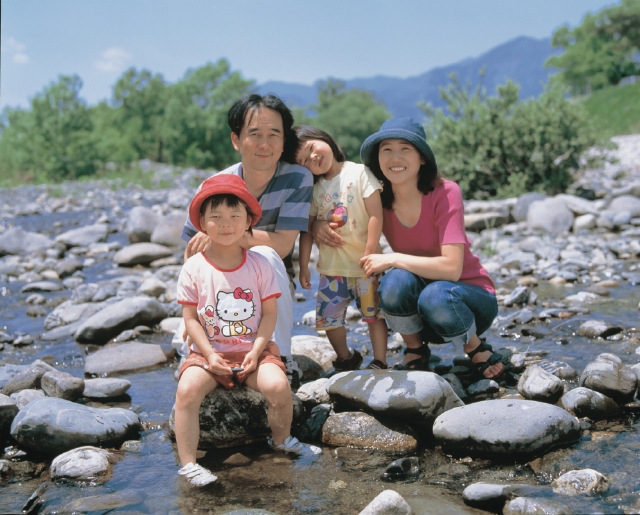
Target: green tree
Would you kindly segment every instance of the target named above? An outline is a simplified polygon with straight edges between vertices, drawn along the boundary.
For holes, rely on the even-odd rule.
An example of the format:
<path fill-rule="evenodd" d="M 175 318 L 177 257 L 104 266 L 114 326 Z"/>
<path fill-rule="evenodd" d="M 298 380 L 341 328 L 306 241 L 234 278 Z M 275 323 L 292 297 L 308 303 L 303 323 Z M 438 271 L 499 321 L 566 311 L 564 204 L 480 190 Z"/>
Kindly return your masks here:
<path fill-rule="evenodd" d="M 370 135 L 377 131 L 382 123 L 389 118 L 390 114 L 382 103 L 375 100 L 371 92 L 356 89 L 345 90 L 345 83 L 334 79 L 330 79 L 319 84 L 318 104 L 310 107 L 316 112 L 316 117 L 308 117 L 302 114 L 300 110 L 296 110 L 296 124 L 306 123 L 322 129 L 328 133 L 340 144 L 348 159 L 360 163 L 359 152 L 363 141 Z"/>
<path fill-rule="evenodd" d="M 78 96 L 83 83 L 77 75 L 60 77 L 58 81 L 49 85 L 31 100 L 31 110 L 13 109 L 9 108 L 4 110 L 1 126 L 0 149 L 0 158 L 3 175 L 27 173 L 31 179 L 60 181 L 93 174 L 99 164 L 98 154 L 92 134 L 92 120 L 85 102 Z"/>
<path fill-rule="evenodd" d="M 560 55 L 549 58 L 544 65 L 562 70 L 552 80 L 568 87 L 575 94 L 582 94 L 609 86 L 618 84 L 624 77 L 640 74 L 640 64 L 637 57 L 640 52 L 640 0 L 622 0 L 620 5 L 607 8 L 595 14 L 587 14 L 580 26 L 571 29 L 567 26 L 560 27 L 553 35 L 552 46 L 563 48 L 564 52 Z"/>
<path fill-rule="evenodd" d="M 561 88 L 549 88 L 538 98 L 518 102 L 518 86 L 509 81 L 498 88 L 497 96 L 490 97 L 480 85 L 472 90 L 470 84 L 462 85 L 453 74 L 450 86 L 441 89 L 441 95 L 447 106 L 447 112 L 424 105 L 419 106 L 427 116 L 427 133 L 439 166 L 445 177 L 458 182 L 466 198 L 481 199 L 492 197 L 504 198 L 532 191 L 554 194 L 565 190 L 571 181 L 571 173 L 578 168 L 580 155 L 597 141 L 589 125 L 583 107 L 567 101 Z"/>

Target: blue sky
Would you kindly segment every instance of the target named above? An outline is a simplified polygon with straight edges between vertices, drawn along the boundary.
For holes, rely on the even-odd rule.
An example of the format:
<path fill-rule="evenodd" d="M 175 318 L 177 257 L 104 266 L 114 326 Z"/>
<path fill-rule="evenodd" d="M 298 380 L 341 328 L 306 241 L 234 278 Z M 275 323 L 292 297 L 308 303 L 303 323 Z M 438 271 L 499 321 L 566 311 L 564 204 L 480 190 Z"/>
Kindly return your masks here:
<path fill-rule="evenodd" d="M 1 45 L 0 108 L 8 105 L 27 107 L 31 98 L 61 74 L 78 74 L 84 83 L 81 95 L 91 104 L 108 97 L 117 78 L 129 67 L 144 68 L 163 75 L 170 82 L 180 79 L 186 70 L 223 57 L 245 77 L 261 83 L 272 80 L 310 84 L 330 76 L 346 79 L 379 75 L 406 77 L 418 75 L 430 69 L 479 55 L 501 43 L 522 35 L 538 38 L 548 37 L 562 24 L 577 25 L 588 11 L 594 12 L 618 2 L 594 0 L 272 0 L 268 2 L 250 0 L 1 0 Z"/>

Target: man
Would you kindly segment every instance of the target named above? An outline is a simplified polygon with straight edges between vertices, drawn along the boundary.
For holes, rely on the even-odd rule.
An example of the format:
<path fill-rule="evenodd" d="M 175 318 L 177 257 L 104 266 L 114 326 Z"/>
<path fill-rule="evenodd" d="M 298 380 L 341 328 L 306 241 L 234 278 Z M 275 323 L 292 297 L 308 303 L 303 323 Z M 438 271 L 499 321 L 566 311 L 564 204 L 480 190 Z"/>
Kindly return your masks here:
<path fill-rule="evenodd" d="M 250 248 L 266 257 L 275 270 L 282 295 L 278 299 L 278 319 L 274 333 L 274 338 L 279 347 L 287 368 L 287 375 L 294 390 L 298 388 L 301 373 L 291 356 L 291 332 L 293 325 L 293 266 L 291 255 L 295 241 L 300 231 L 307 230 L 313 183 L 312 175 L 307 169 L 298 165 L 280 162 L 286 138 L 293 124 L 293 115 L 279 97 L 270 94 L 263 96 L 253 94 L 236 101 L 228 113 L 228 123 L 231 130 L 231 140 L 234 147 L 241 155 L 241 161 L 221 172 L 237 175 L 244 179 L 250 192 L 258 199 L 263 211 L 262 217 L 253 230 L 253 235 L 246 234 L 242 242 L 243 247 Z M 211 242 L 206 234 L 197 232 L 188 217 L 180 237 L 188 242 L 184 255 L 185 259 L 208 248 Z"/>

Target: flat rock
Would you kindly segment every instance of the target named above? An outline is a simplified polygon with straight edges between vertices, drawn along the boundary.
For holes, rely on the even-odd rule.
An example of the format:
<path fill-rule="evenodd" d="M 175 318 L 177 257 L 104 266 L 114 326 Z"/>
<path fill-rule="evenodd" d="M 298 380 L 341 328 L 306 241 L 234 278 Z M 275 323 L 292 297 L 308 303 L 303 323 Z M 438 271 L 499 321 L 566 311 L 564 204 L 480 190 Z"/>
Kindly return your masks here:
<path fill-rule="evenodd" d="M 338 373 L 331 378 L 325 386 L 332 400 L 343 409 L 361 409 L 370 413 L 401 420 L 431 424 L 436 417 L 442 413 L 463 404 L 448 382 L 435 373 L 419 371 L 401 371 L 389 370 L 371 371 L 367 370 Z"/>
<path fill-rule="evenodd" d="M 57 236 L 55 241 L 63 243 L 68 247 L 87 246 L 96 243 L 106 241 L 109 230 L 109 224 L 97 223 L 68 231 Z"/>
<path fill-rule="evenodd" d="M 385 490 L 377 496 L 361 511 L 359 515 L 411 515 L 413 512 L 409 505 L 400 494 L 393 490 Z"/>
<path fill-rule="evenodd" d="M 634 371 L 629 367 L 623 364 L 621 360 L 618 356 L 608 353 L 602 353 L 595 360 L 586 365 L 580 378 L 580 385 L 591 389 L 601 393 L 619 402 L 626 402 L 632 399 L 636 391 L 638 379 Z"/>
<path fill-rule="evenodd" d="M 119 408 L 101 409 L 92 408 L 61 399 L 45 397 L 33 401 L 18 413 L 11 426 L 11 435 L 22 447 L 49 454 L 58 454 L 85 445 L 115 446 L 130 437 L 135 436 L 142 427 L 138 415 L 129 410 Z"/>
<path fill-rule="evenodd" d="M 339 447 L 346 446 L 360 448 L 374 449 L 385 452 L 408 454 L 415 451 L 417 447 L 417 433 L 407 425 L 392 419 L 377 419 L 368 414 L 360 412 L 343 412 L 330 416 L 325 422 L 322 429 L 322 441 L 327 444 Z"/>
<path fill-rule="evenodd" d="M 564 386 L 562 380 L 548 372 L 541 367 L 533 365 L 526 369 L 519 379 L 518 386 L 519 393 L 526 399 L 554 404 L 561 398 L 564 392 Z"/>
<path fill-rule="evenodd" d="M 83 446 L 66 452 L 56 457 L 52 462 L 50 469 L 50 476 L 52 480 L 67 479 L 96 482 L 96 480 L 105 479 L 110 470 L 109 453 L 107 450 L 91 446 Z"/>
<path fill-rule="evenodd" d="M 41 389 L 50 397 L 55 397 L 64 399 L 74 401 L 81 397 L 85 388 L 84 379 L 76 377 L 68 373 L 60 371 L 48 371 L 41 377 Z"/>
<path fill-rule="evenodd" d="M 623 331 L 622 327 L 617 326 L 600 320 L 590 320 L 583 323 L 578 329 L 576 334 L 590 338 L 606 338 L 615 334 L 617 334 Z"/>
<path fill-rule="evenodd" d="M 83 395 L 84 397 L 95 398 L 109 398 L 118 397 L 125 394 L 127 390 L 131 387 L 131 383 L 129 380 L 118 378 L 95 378 L 93 379 L 84 379 L 84 386 L 85 384 Z"/>
<path fill-rule="evenodd" d="M 569 391 L 563 395 L 561 400 L 564 408 L 575 414 L 578 417 L 587 417 L 594 420 L 607 418 L 615 416 L 622 411 L 619 405 L 613 399 L 593 390 L 583 387 L 579 387 Z"/>
<path fill-rule="evenodd" d="M 90 317 L 80 326 L 75 334 L 75 339 L 80 343 L 89 343 L 100 344 L 105 343 L 125 330 L 141 325 L 153 326 L 167 316 L 165 309 L 157 300 L 147 297 L 132 297 L 110 304 Z"/>
<path fill-rule="evenodd" d="M 116 264 L 123 266 L 133 266 L 139 264 L 147 265 L 153 261 L 170 256 L 174 253 L 165 246 L 154 243 L 136 243 L 131 245 L 123 247 L 114 255 L 113 259 Z"/>
<path fill-rule="evenodd" d="M 88 355 L 85 360 L 84 374 L 90 376 L 103 376 L 115 374 L 152 367 L 164 363 L 169 359 L 160 345 L 135 342 L 114 345 L 106 347 Z"/>
<path fill-rule="evenodd" d="M 52 292 L 64 290 L 64 286 L 60 282 L 54 281 L 36 281 L 25 285 L 22 287 L 21 292 L 43 291 L 48 292 Z"/>
<path fill-rule="evenodd" d="M 55 242 L 51 239 L 41 234 L 25 231 L 16 227 L 12 227 L 2 233 L 0 240 L 0 257 L 7 254 L 14 255 L 22 255 L 45 250 L 54 246 Z"/>
<path fill-rule="evenodd" d="M 25 389 L 29 389 L 40 388 L 41 380 L 42 376 L 49 370 L 47 368 L 39 366 L 30 366 L 28 367 L 23 367 L 9 378 L 4 385 L 2 392 L 5 395 L 10 395 Z"/>
<path fill-rule="evenodd" d="M 532 455 L 547 452 L 551 447 L 576 441 L 580 435 L 580 425 L 578 420 L 562 408 L 535 401 L 509 399 L 511 400 L 489 400 L 451 409 L 440 415 L 436 420 L 433 427 L 434 438 L 448 451 L 465 455 L 470 454 L 493 457 L 503 456 Z"/>
<path fill-rule="evenodd" d="M 607 492 L 609 488 L 609 483 L 606 477 L 598 471 L 591 469 L 583 469 L 579 470 L 573 470 L 566 473 L 557 478 L 551 485 L 555 492 L 567 495 L 580 495 L 593 496 L 603 494 Z"/>

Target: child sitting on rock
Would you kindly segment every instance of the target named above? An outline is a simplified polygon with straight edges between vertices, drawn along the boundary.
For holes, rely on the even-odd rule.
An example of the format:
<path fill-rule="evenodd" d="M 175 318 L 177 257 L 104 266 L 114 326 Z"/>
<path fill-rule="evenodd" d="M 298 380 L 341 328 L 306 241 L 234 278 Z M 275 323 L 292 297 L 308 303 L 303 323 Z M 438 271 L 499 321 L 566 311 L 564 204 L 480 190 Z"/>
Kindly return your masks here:
<path fill-rule="evenodd" d="M 380 252 L 379 242 L 382 230 L 382 206 L 380 193 L 381 185 L 370 170 L 363 165 L 347 161 L 340 147 L 330 135 L 319 129 L 308 126 L 298 126 L 293 128 L 295 135 L 285 151 L 285 157 L 309 169 L 314 176 L 315 182 L 309 219 L 311 232 L 314 221 L 328 221 L 342 239 L 339 246 L 325 238 L 317 242 L 319 250 L 319 260 L 316 267 L 320 275 L 316 306 L 316 328 L 325 330 L 328 338 L 337 355 L 337 360 L 332 363 L 337 371 L 356 370 L 364 360 L 358 351 L 351 352 L 347 346 L 345 318 L 348 305 L 354 298 L 364 321 L 368 323 L 374 358 L 367 369 L 386 369 L 387 327 L 379 309 L 378 280 L 376 276 L 368 277 L 358 264 L 363 256 Z M 311 289 L 310 274 L 308 266 L 313 240 L 309 231 L 300 235 L 299 257 L 300 271 L 299 278 L 302 288 Z"/>
<path fill-rule="evenodd" d="M 205 181 L 191 203 L 189 210 L 190 219 L 198 230 L 207 234 L 213 243 L 206 251 L 193 255 L 185 264 L 178 279 L 178 302 L 182 305 L 186 329 L 192 342 L 188 358 L 180 368 L 175 407 L 175 433 L 181 468 L 178 474 L 186 476 L 192 485 L 203 486 L 218 479 L 211 472 L 195 463 L 199 437 L 199 410 L 205 396 L 219 386 L 226 390 L 243 383 L 264 396 L 268 404 L 268 421 L 273 434 L 267 441 L 272 448 L 289 453 L 311 455 L 320 453 L 321 449 L 300 442 L 290 435 L 293 412 L 292 394 L 278 347 L 271 339 L 277 318 L 276 298 L 280 296 L 275 275 L 264 257 L 241 246 L 243 237 L 260 218 L 262 211 L 259 203 L 250 193 L 244 181 L 238 175 L 218 174 Z"/>

